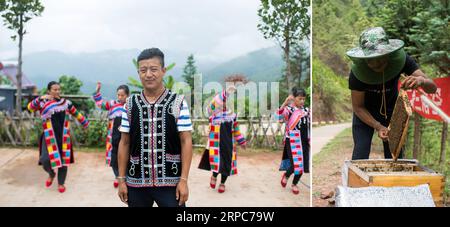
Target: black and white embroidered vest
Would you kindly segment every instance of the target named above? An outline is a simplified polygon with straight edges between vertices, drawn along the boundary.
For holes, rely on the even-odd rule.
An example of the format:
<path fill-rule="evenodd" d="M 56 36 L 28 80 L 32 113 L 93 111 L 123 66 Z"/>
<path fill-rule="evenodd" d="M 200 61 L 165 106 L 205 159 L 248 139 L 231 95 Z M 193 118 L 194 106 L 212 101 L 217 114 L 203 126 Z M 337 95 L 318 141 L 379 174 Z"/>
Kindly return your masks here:
<path fill-rule="evenodd" d="M 127 184 L 132 187 L 155 187 L 176 186 L 180 179 L 182 167 L 181 164 L 181 144 L 177 127 L 177 122 L 184 97 L 166 89 L 158 100 L 152 104 L 147 101 L 143 93 L 133 95 L 127 100 L 128 112 L 128 118 L 130 122 L 130 160 L 127 170 Z"/>

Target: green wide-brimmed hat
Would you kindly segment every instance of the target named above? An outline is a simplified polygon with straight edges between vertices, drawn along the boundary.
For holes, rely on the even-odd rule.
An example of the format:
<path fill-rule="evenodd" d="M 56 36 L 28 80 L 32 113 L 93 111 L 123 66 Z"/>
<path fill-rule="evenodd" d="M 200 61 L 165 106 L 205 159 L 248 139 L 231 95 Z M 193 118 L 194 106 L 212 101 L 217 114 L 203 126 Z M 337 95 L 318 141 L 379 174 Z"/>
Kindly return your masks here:
<path fill-rule="evenodd" d="M 388 38 L 383 28 L 380 27 L 370 28 L 366 30 L 360 35 L 359 46 L 350 50 L 345 54 L 353 61 L 352 70 L 357 79 L 368 84 L 382 84 L 382 83 L 392 79 L 398 75 L 404 67 L 406 59 L 406 54 L 403 48 L 405 43 L 401 40 L 395 39 L 388 39 Z M 374 71 L 368 67 L 366 60 L 383 57 L 388 56 L 388 64 L 384 72 L 384 79 L 383 77 L 383 73 L 379 73 Z"/>

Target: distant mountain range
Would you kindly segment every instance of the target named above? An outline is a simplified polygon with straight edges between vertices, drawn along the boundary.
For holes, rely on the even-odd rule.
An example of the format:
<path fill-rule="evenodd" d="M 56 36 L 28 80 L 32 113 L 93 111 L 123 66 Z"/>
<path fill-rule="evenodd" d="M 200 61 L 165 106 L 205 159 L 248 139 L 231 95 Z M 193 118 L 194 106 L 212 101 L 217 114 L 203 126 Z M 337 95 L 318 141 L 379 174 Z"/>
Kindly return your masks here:
<path fill-rule="evenodd" d="M 100 81 L 103 85 L 102 91 L 105 97 L 111 98 L 115 96 L 115 89 L 121 84 L 126 84 L 129 76 L 138 77 L 132 61 L 140 52 L 136 49 L 131 50 L 111 50 L 94 53 L 89 53 L 71 54 L 55 51 L 38 52 L 24 56 L 24 71 L 28 78 L 34 82 L 40 89 L 46 86 L 49 81 L 56 80 L 63 75 L 75 76 L 83 82 L 82 93 L 90 94 L 95 90 L 96 82 Z M 200 62 L 196 60 L 197 71 L 203 73 L 203 83 L 214 81 L 223 82 L 223 78 L 228 75 L 236 73 L 240 73 L 245 75 L 251 80 L 256 82 L 261 81 L 276 81 L 280 78 L 284 64 L 282 58 L 282 51 L 277 47 L 271 47 L 258 50 L 222 63 L 210 62 Z M 178 81 L 182 80 L 182 72 L 189 53 L 182 53 L 174 51 L 165 50 L 166 64 L 177 63 L 176 67 L 167 74 L 172 75 Z"/>
<path fill-rule="evenodd" d="M 277 81 L 281 78 L 284 65 L 281 48 L 276 47 L 261 49 L 236 58 L 216 66 L 210 70 L 207 70 L 204 74 L 204 82 L 217 81 L 222 82 L 225 76 L 237 73 L 243 74 L 248 77 L 249 80 L 256 82 L 263 81 L 272 82 Z"/>

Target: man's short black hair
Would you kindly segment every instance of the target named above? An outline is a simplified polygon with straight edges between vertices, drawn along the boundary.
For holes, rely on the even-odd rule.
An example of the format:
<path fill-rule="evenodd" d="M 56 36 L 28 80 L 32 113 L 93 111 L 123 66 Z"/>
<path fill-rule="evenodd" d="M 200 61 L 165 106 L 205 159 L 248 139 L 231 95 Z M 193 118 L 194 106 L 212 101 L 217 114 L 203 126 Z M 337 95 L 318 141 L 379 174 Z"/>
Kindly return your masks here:
<path fill-rule="evenodd" d="M 165 66 L 164 58 L 164 54 L 160 49 L 156 48 L 149 48 L 151 49 L 147 49 L 143 51 L 142 51 L 138 57 L 137 61 L 138 63 L 143 60 L 151 59 L 156 57 L 157 58 L 160 60 L 162 68 L 166 67 Z"/>
<path fill-rule="evenodd" d="M 295 87 L 292 90 L 292 95 L 295 97 L 302 96 L 300 97 L 305 97 L 307 96 L 306 92 L 303 88 L 299 88 Z"/>

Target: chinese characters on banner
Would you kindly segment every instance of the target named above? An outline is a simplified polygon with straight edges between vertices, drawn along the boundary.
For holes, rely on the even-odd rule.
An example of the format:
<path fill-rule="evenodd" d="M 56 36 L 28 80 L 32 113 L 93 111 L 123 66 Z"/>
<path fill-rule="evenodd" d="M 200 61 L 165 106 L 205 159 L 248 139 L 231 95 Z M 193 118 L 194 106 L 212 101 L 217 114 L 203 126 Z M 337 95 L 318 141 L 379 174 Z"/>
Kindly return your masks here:
<path fill-rule="evenodd" d="M 444 112 L 448 115 L 450 115 L 450 77 L 443 78 L 438 78 L 434 80 L 438 88 L 436 94 L 427 94 L 427 97 L 437 105 Z M 422 100 L 420 96 L 423 95 L 419 91 L 415 90 L 408 90 L 407 93 L 412 106 L 414 111 L 420 115 L 425 118 L 439 121 L 443 121 L 441 117 L 432 109 L 426 104 Z"/>

